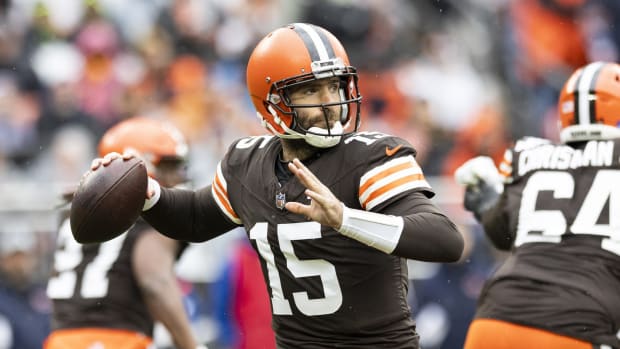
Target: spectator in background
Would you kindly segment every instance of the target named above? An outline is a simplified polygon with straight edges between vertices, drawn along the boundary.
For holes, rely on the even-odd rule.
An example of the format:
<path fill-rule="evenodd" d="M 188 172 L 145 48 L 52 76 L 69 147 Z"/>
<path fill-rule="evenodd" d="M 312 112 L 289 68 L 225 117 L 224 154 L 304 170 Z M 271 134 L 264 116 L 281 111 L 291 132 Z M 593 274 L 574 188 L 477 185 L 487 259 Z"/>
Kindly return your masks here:
<path fill-rule="evenodd" d="M 127 233 L 105 243 L 81 245 L 74 240 L 70 228 L 69 220 L 66 213 L 59 230 L 54 261 L 54 269 L 48 283 L 47 294 L 53 301 L 53 331 L 45 342 L 45 349 L 91 349 L 98 345 L 107 348 L 117 348 L 123 346 L 146 349 L 152 345 L 154 322 L 158 321 L 165 325 L 177 349 L 199 349 L 184 308 L 181 291 L 173 268 L 176 261 L 187 245 L 162 236 L 142 221 L 137 222 Z M 121 152 L 131 149 L 145 160 L 149 175 L 159 180 L 163 186 L 171 187 L 186 182 L 186 160 L 188 148 L 181 133 L 169 123 L 143 117 L 134 117 L 116 125 L 105 133 L 99 144 L 100 155 L 115 151 Z"/>
<path fill-rule="evenodd" d="M 502 158 L 505 150 L 509 144 L 509 139 L 506 128 L 506 121 L 501 112 L 494 106 L 483 106 L 480 111 L 471 116 L 471 121 L 455 134 L 454 144 L 445 156 L 441 175 L 448 176 L 452 176 L 457 168 L 470 158 L 479 155 L 485 155 L 490 157 L 498 163 Z"/>
<path fill-rule="evenodd" d="M 66 126 L 81 126 L 92 133 L 93 141 L 100 138 L 104 130 L 104 125 L 100 123 L 90 114 L 80 107 L 79 100 L 81 92 L 79 82 L 84 72 L 84 56 L 75 46 L 63 41 L 57 40 L 41 44 L 34 52 L 31 60 L 33 69 L 38 79 L 45 88 L 42 99 L 41 114 L 37 121 L 36 128 L 39 146 L 45 150 L 51 143 L 56 133 Z"/>
<path fill-rule="evenodd" d="M 271 317 L 271 308 L 269 302 L 269 295 L 262 274 L 259 258 L 245 236 L 237 240 L 221 274 L 214 284 L 212 288 L 215 317 L 220 326 L 219 343 L 230 349 L 276 349 L 274 332 L 270 325 Z"/>
<path fill-rule="evenodd" d="M 26 168 L 36 156 L 38 150 L 37 127 L 36 127 L 41 111 L 40 101 L 38 97 L 38 91 L 30 89 L 23 85 L 19 75 L 9 70 L 0 70 L 0 156 L 6 156 L 15 165 Z"/>
<path fill-rule="evenodd" d="M 506 36 L 501 39 L 505 46 L 503 68 L 507 78 L 508 88 L 508 100 L 511 106 L 509 121 L 513 123 L 511 128 L 515 131 L 514 140 L 526 135 L 546 137 L 557 140 L 555 129 L 555 110 L 558 93 L 567 76 L 574 70 L 588 61 L 587 48 L 588 42 L 580 23 L 580 17 L 587 0 L 522 0 L 508 2 L 506 24 Z"/>
<path fill-rule="evenodd" d="M 37 271 L 40 253 L 37 249 L 37 242 L 33 232 L 29 231 L 26 224 L 21 225 L 14 222 L 8 225 L 6 221 L 2 224 L 3 232 L 0 233 L 0 348 L 7 349 L 40 349 L 50 330 L 50 306 L 49 301 L 45 295 L 45 284 L 37 280 Z"/>
<path fill-rule="evenodd" d="M 80 108 L 93 117 L 105 130 L 122 118 L 116 111 L 116 107 L 121 103 L 123 87 L 114 70 L 115 61 L 122 48 L 121 38 L 114 26 L 103 18 L 93 18 L 80 28 L 75 40 L 75 45 L 84 56 L 84 68 L 82 76 L 78 84 Z"/>
<path fill-rule="evenodd" d="M 166 87 L 170 96 L 167 105 L 167 113 L 176 126 L 192 141 L 197 139 L 204 134 L 205 130 L 212 126 L 213 118 L 208 111 L 211 103 L 221 103 L 221 101 L 212 99 L 213 93 L 207 89 L 208 85 L 207 80 L 207 70 L 205 65 L 197 56 L 189 55 L 180 55 L 173 60 L 167 70 L 166 81 Z"/>

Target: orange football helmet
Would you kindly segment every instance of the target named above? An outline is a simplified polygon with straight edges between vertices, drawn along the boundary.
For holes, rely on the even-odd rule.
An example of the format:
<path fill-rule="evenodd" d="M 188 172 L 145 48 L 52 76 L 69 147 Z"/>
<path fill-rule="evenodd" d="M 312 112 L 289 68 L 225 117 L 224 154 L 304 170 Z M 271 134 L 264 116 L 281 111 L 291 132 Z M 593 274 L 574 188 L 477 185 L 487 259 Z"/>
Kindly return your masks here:
<path fill-rule="evenodd" d="M 137 155 L 147 162 L 147 170 L 150 176 L 155 177 L 161 177 L 162 174 L 156 175 L 157 167 L 164 167 L 168 169 L 176 166 L 168 166 L 172 164 L 183 164 L 187 161 L 188 153 L 188 146 L 185 139 L 180 130 L 170 123 L 161 120 L 145 117 L 137 116 L 125 120 L 115 125 L 105 132 L 98 145 L 99 156 L 103 157 L 106 154 L 112 152 L 123 153 L 128 150 L 137 152 Z"/>
<path fill-rule="evenodd" d="M 558 103 L 560 134 L 560 140 L 564 143 L 597 139 L 608 139 L 620 137 L 620 88 L 620 64 L 605 62 L 594 62 L 577 69 L 566 82 L 561 91 Z"/>
<path fill-rule="evenodd" d="M 323 28 L 311 24 L 295 23 L 274 30 L 258 43 L 251 55 L 247 67 L 247 83 L 250 96 L 263 125 L 272 133 L 283 138 L 303 138 L 310 144 L 320 147 L 328 147 L 337 144 L 331 140 L 339 139 L 348 132 L 356 132 L 360 123 L 360 110 L 361 96 L 358 89 L 356 68 L 350 66 L 348 57 L 342 45 L 335 36 Z M 289 87 L 329 77 L 340 77 L 342 82 L 340 86 L 340 101 L 335 103 L 295 105 L 291 103 L 287 93 Z M 341 105 L 340 127 L 320 133 L 305 129 L 299 125 L 295 108 L 330 107 L 328 106 Z"/>

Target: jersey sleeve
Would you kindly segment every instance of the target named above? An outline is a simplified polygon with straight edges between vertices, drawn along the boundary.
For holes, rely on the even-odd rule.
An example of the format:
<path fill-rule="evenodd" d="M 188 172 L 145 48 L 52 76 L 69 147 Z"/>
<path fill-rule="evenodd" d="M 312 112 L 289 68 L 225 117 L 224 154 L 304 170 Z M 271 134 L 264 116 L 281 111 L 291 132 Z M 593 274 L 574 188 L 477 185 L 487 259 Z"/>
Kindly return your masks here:
<path fill-rule="evenodd" d="M 224 214 L 234 223 L 241 226 L 242 221 L 234 210 L 231 204 L 230 200 L 228 196 L 228 187 L 225 175 L 222 167 L 226 168 L 225 158 L 218 163 L 216 173 L 213 180 L 211 188 L 213 197 L 217 205 Z"/>
<path fill-rule="evenodd" d="M 259 187 L 265 186 L 259 182 L 254 182 L 257 173 L 261 173 L 265 164 L 271 162 L 265 158 L 273 151 L 268 146 L 280 141 L 271 136 L 252 136 L 239 139 L 231 144 L 227 152 L 218 164 L 211 188 L 213 197 L 216 204 L 222 213 L 233 223 L 237 225 L 242 225 L 246 222 L 240 217 L 244 217 L 244 209 L 247 195 L 253 191 L 249 188 L 254 186 Z"/>
<path fill-rule="evenodd" d="M 358 181 L 358 198 L 361 209 L 383 214 L 403 217 L 403 226 L 398 241 L 392 254 L 403 258 L 439 262 L 454 262 L 460 257 L 463 249 L 463 240 L 455 225 L 430 199 L 434 193 L 415 157 L 416 151 L 408 141 L 400 138 L 373 132 L 362 134 L 364 142 L 355 143 L 354 148 L 347 150 L 347 154 L 356 154 L 357 163 L 352 167 L 357 169 Z"/>
<path fill-rule="evenodd" d="M 431 187 L 424 175 L 422 168 L 415 159 L 416 151 L 410 143 L 403 139 L 378 133 L 371 133 L 377 139 L 366 146 L 358 145 L 362 150 L 359 157 L 361 164 L 358 194 L 360 206 L 364 209 L 370 211 L 382 206 L 395 199 L 414 191 L 421 191 L 429 198 L 434 195 Z"/>
<path fill-rule="evenodd" d="M 360 181 L 359 192 L 359 198 L 361 206 L 366 210 L 371 210 L 381 204 L 397 196 L 410 190 L 420 190 L 431 191 L 430 185 L 425 178 L 421 168 L 418 164 L 413 155 L 400 156 L 373 167 L 363 174 Z"/>

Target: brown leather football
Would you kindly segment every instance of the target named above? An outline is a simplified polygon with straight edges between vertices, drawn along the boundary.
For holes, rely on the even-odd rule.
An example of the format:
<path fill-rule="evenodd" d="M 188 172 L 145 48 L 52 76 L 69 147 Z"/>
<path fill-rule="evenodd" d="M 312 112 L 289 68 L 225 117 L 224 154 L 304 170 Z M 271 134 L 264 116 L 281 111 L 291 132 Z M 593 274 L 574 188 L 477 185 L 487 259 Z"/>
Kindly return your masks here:
<path fill-rule="evenodd" d="M 129 229 L 139 217 L 145 201 L 148 181 L 145 164 L 137 158 L 133 158 L 126 160 L 116 159 L 107 166 L 101 166 L 94 171 L 88 172 L 82 179 L 73 197 L 71 205 L 70 220 L 71 229 L 74 237 L 79 243 L 97 243 L 110 240 L 120 235 Z"/>

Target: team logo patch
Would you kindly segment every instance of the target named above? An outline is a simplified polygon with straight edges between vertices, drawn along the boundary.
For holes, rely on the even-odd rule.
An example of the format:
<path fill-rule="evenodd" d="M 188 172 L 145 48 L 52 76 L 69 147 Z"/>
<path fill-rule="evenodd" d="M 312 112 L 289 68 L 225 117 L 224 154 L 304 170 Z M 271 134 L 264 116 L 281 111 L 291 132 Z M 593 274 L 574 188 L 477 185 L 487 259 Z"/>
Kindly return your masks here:
<path fill-rule="evenodd" d="M 279 193 L 276 194 L 275 199 L 276 207 L 279 209 L 283 210 L 286 202 L 286 197 L 284 193 L 279 192 Z"/>

